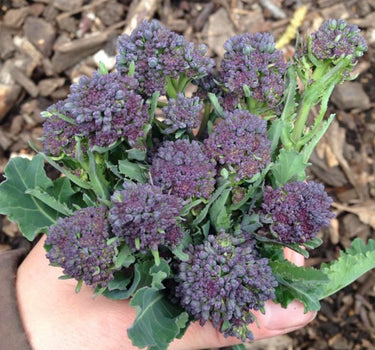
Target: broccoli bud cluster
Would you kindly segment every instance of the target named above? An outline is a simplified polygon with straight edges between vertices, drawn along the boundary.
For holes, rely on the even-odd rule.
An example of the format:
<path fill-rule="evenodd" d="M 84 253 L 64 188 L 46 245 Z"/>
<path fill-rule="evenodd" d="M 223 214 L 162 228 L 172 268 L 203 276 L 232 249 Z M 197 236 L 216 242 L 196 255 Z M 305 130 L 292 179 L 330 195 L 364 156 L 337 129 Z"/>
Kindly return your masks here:
<path fill-rule="evenodd" d="M 266 121 L 256 116 L 245 110 L 237 110 L 233 112 L 227 112 L 222 120 L 215 125 L 212 132 L 205 141 L 205 145 L 207 149 L 207 154 L 232 173 L 234 173 L 237 180 L 242 179 L 250 179 L 256 174 L 260 172 L 270 161 L 271 152 L 270 151 L 271 143 L 268 139 Z"/>
<path fill-rule="evenodd" d="M 195 48 L 193 43 L 187 42 L 185 38 L 165 28 L 158 21 L 154 20 L 150 22 L 144 21 L 133 31 L 131 35 L 124 35 L 119 38 L 118 45 L 118 53 L 116 66 L 119 72 L 127 74 L 129 70 L 130 63 L 134 61 L 135 67 L 135 77 L 140 85 L 140 90 L 144 93 L 150 96 L 157 91 L 164 93 L 167 76 L 173 79 L 178 79 L 180 75 L 184 75 L 188 78 L 195 78 L 208 74 L 214 68 L 214 61 L 210 58 L 205 56 L 207 50 L 206 46 L 202 44 Z"/>
<path fill-rule="evenodd" d="M 59 218 L 54 226 L 50 227 L 45 244 L 49 249 L 47 253 L 47 257 L 53 265 L 61 266 L 64 270 L 64 274 L 69 276 L 78 280 L 83 280 L 86 284 L 95 287 L 106 287 L 113 278 L 114 267 L 113 268 L 118 242 L 114 241 L 108 244 L 110 230 L 107 218 L 108 214 L 107 208 L 103 207 L 98 208 L 90 207 L 82 209 L 76 211 L 73 216 L 64 218 Z"/>
<path fill-rule="evenodd" d="M 221 78 L 225 87 L 231 92 L 240 97 L 244 97 L 244 85 L 247 85 L 253 98 L 257 101 L 265 104 L 271 108 L 276 106 L 280 101 L 285 88 L 284 76 L 287 66 L 282 56 L 282 52 L 276 49 L 273 36 L 268 33 L 245 33 L 231 38 L 225 42 L 224 47 L 226 51 L 221 66 Z"/>
<path fill-rule="evenodd" d="M 130 145 L 134 146 L 143 135 L 142 129 L 148 120 L 147 110 L 143 103 L 143 99 L 133 91 L 138 86 L 137 81 L 133 78 L 116 73 L 102 74 L 95 72 L 91 78 L 84 76 L 80 78 L 78 84 L 73 84 L 71 88 L 71 94 L 67 97 L 64 107 L 72 116 L 79 128 L 81 134 L 88 139 L 90 147 L 97 146 L 106 147 L 124 137 Z"/>
<path fill-rule="evenodd" d="M 112 230 L 115 236 L 123 238 L 126 244 L 135 251 L 147 252 L 148 248 L 155 251 L 162 245 L 172 248 L 178 244 L 182 238 L 183 234 L 180 224 L 180 213 L 184 202 L 179 198 L 170 194 L 163 194 L 160 188 L 146 184 L 139 184 L 125 183 L 123 190 L 116 191 L 111 198 L 113 205 L 109 213 L 109 219 Z"/>
<path fill-rule="evenodd" d="M 266 187 L 263 194 L 264 198 L 262 205 L 262 214 L 271 220 L 270 229 L 280 242 L 285 243 L 304 243 L 314 238 L 319 230 L 329 225 L 330 221 L 335 215 L 330 211 L 330 207 L 332 200 L 325 191 L 323 185 L 312 181 L 303 182 L 302 181 L 288 183 L 281 187 L 274 189 L 271 187 Z"/>
<path fill-rule="evenodd" d="M 229 233 L 222 232 L 217 236 L 209 235 L 204 243 L 195 247 L 191 245 L 189 249 L 189 260 L 180 263 L 177 278 L 176 297 L 180 298 L 181 305 L 203 326 L 209 319 L 215 327 L 219 327 L 226 336 L 235 336 L 244 341 L 248 339 L 253 340 L 253 336 L 247 325 L 255 320 L 251 310 L 259 310 L 263 308 L 265 301 L 274 298 L 274 288 L 278 285 L 269 266 L 267 258 L 260 258 L 255 248 L 253 240 L 245 240 L 241 237 L 236 237 Z"/>
<path fill-rule="evenodd" d="M 185 199 L 197 197 L 209 198 L 215 188 L 216 162 L 209 158 L 205 152 L 203 145 L 195 141 L 191 141 L 184 139 L 173 142 L 169 141 L 164 142 L 154 157 L 150 171 L 154 184 L 158 185 L 164 190 Z"/>
<path fill-rule="evenodd" d="M 318 31 L 312 33 L 311 52 L 318 58 L 322 60 L 336 60 L 342 57 L 353 56 L 353 62 L 358 57 L 362 56 L 367 49 L 368 48 L 365 40 L 361 34 L 358 26 L 350 24 L 343 20 L 329 19 L 322 24 Z"/>
<path fill-rule="evenodd" d="M 177 97 L 169 99 L 169 104 L 162 109 L 165 115 L 163 122 L 167 127 L 164 131 L 165 134 L 172 134 L 178 130 L 183 129 L 190 131 L 194 128 L 199 128 L 199 116 L 203 106 L 198 97 L 189 98 L 185 97 L 182 93 L 178 93 Z"/>
<path fill-rule="evenodd" d="M 50 115 L 43 124 L 43 133 L 42 137 L 43 147 L 43 151 L 47 154 L 57 157 L 64 153 L 68 155 L 72 155 L 74 158 L 76 143 L 75 137 L 81 134 L 77 125 L 60 117 L 61 114 L 73 120 L 73 116 L 68 111 L 64 109 L 64 101 L 60 101 L 46 109 Z"/>

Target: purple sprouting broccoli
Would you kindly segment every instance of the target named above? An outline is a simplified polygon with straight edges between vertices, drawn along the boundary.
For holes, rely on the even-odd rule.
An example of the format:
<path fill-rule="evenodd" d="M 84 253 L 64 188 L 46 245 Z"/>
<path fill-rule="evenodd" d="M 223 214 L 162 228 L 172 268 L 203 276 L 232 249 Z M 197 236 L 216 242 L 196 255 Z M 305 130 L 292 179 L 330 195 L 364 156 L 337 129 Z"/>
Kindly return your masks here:
<path fill-rule="evenodd" d="M 157 251 L 159 246 L 165 246 L 169 248 L 174 248 L 181 241 L 183 234 L 180 224 L 180 213 L 183 207 L 183 201 L 179 198 L 170 194 L 163 194 L 160 188 L 147 184 L 142 184 L 124 183 L 123 189 L 114 193 L 111 198 L 113 206 L 110 210 L 109 218 L 113 232 L 117 237 L 122 237 L 127 245 L 131 247 L 133 251 L 147 252 L 149 250 Z"/>
<path fill-rule="evenodd" d="M 313 55 L 322 60 L 336 60 L 342 57 L 352 56 L 352 61 L 354 62 L 356 58 L 362 56 L 368 47 L 364 38 L 360 33 L 359 28 L 355 25 L 348 24 L 346 21 L 339 19 L 329 19 L 322 24 L 318 31 L 311 34 L 311 51 Z"/>
<path fill-rule="evenodd" d="M 209 158 L 204 151 L 203 145 L 195 140 L 191 142 L 185 139 L 181 139 L 174 142 L 170 141 L 164 142 L 154 157 L 150 171 L 154 184 L 162 188 L 164 192 L 169 192 L 181 198 L 186 199 L 194 197 L 208 198 L 215 189 L 216 162 Z"/>
<path fill-rule="evenodd" d="M 224 119 L 217 123 L 214 127 L 212 132 L 204 142 L 207 150 L 207 154 L 214 159 L 231 173 L 235 173 L 234 180 L 237 181 L 244 179 L 250 179 L 256 174 L 263 170 L 270 161 L 271 157 L 271 143 L 267 136 L 266 121 L 256 116 L 245 110 L 236 110 L 233 112 L 225 112 Z"/>
<path fill-rule="evenodd" d="M 226 111 L 234 111 L 240 102 L 240 96 L 233 92 L 224 91 L 222 85 L 218 76 L 212 73 L 194 82 L 198 89 L 194 92 L 194 96 L 198 97 L 202 100 L 208 100 L 208 93 L 215 94 L 218 100 L 221 107 Z"/>
<path fill-rule="evenodd" d="M 249 88 L 250 96 L 253 100 L 261 106 L 273 109 L 279 104 L 283 95 L 285 87 L 284 76 L 286 72 L 287 66 L 283 58 L 281 51 L 276 49 L 273 36 L 268 33 L 247 33 L 235 36 L 225 42 L 224 47 L 226 51 L 221 64 L 221 81 L 228 90 L 241 98 L 245 97 L 244 84 Z"/>
<path fill-rule="evenodd" d="M 43 152 L 46 154 L 57 157 L 63 153 L 74 157 L 76 144 L 75 136 L 80 135 L 80 129 L 74 124 L 61 118 L 59 114 L 74 120 L 68 111 L 64 110 L 63 106 L 64 102 L 60 101 L 51 106 L 47 110 L 48 118 L 44 121 L 43 126 L 42 142 L 43 146 Z"/>
<path fill-rule="evenodd" d="M 276 239 L 285 244 L 296 243 L 303 243 L 313 239 L 321 228 L 328 226 L 334 215 L 330 210 L 332 200 L 325 191 L 324 185 L 311 181 L 306 182 L 300 181 L 287 183 L 282 187 L 275 189 L 270 187 L 266 187 L 263 194 L 264 198 L 262 206 L 261 213 L 264 217 L 266 222 L 271 222 L 269 228 L 272 234 Z"/>
<path fill-rule="evenodd" d="M 226 336 L 235 336 L 243 341 L 247 339 L 253 340 L 253 336 L 247 325 L 256 319 L 250 311 L 263 309 L 265 301 L 274 298 L 274 289 L 277 283 L 268 264 L 268 259 L 260 257 L 255 248 L 253 241 L 235 237 L 228 233 L 221 232 L 218 236 L 209 235 L 204 243 L 195 247 L 191 246 L 188 251 L 189 259 L 179 264 L 179 271 L 176 278 L 177 284 L 175 295 L 189 314 L 203 326 L 208 320 Z"/>
<path fill-rule="evenodd" d="M 82 280 L 88 285 L 102 288 L 107 286 L 109 281 L 113 280 L 114 264 L 114 256 L 116 255 L 118 243 L 114 240 L 108 243 L 110 233 L 108 219 L 108 210 L 103 207 L 91 207 L 82 209 L 76 211 L 73 216 L 58 219 L 55 225 L 50 227 L 45 244 L 48 249 L 47 256 L 52 265 L 57 265 L 62 267 L 65 274 L 78 280 Z"/>
<path fill-rule="evenodd" d="M 107 147 L 122 138 L 126 140 L 131 147 L 136 147 L 139 141 L 143 136 L 143 129 L 149 118 L 146 106 L 143 102 L 143 98 L 134 92 L 137 86 L 137 82 L 133 77 L 123 76 L 117 73 L 102 74 L 95 72 L 91 78 L 84 76 L 80 78 L 78 84 L 73 84 L 71 88 L 71 94 L 68 95 L 64 107 L 73 117 L 81 132 L 88 140 L 90 149 L 94 146 Z"/>
<path fill-rule="evenodd" d="M 116 66 L 118 71 L 127 74 L 129 70 L 131 62 L 135 63 L 135 71 L 134 75 L 140 84 L 140 90 L 148 95 L 158 91 L 165 94 L 166 77 L 173 79 L 177 79 L 182 75 L 189 79 L 198 78 L 207 74 L 214 68 L 214 61 L 210 58 L 205 56 L 207 49 L 205 45 L 199 45 L 196 49 L 193 43 L 187 42 L 184 37 L 165 28 L 156 19 L 150 22 L 144 21 L 134 30 L 130 36 L 126 35 L 121 36 L 118 41 L 118 55 L 116 59 Z"/>
<path fill-rule="evenodd" d="M 167 127 L 164 131 L 165 134 L 170 134 L 175 132 L 180 129 L 186 129 L 190 131 L 194 128 L 197 128 L 199 125 L 199 115 L 202 109 L 203 105 L 200 101 L 198 97 L 194 97 L 190 98 L 186 97 L 181 93 L 178 93 L 176 99 L 171 98 L 169 101 L 169 105 L 162 108 L 165 115 L 163 122 Z"/>

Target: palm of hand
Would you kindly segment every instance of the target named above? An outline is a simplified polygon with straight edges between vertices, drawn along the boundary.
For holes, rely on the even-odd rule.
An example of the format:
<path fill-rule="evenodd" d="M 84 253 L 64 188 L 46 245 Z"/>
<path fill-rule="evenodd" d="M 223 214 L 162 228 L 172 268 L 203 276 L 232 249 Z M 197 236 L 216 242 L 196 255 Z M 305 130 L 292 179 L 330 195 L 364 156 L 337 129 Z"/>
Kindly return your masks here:
<path fill-rule="evenodd" d="M 61 268 L 51 267 L 45 255 L 44 246 L 44 238 L 42 238 L 25 260 L 18 270 L 16 287 L 19 306 L 22 320 L 30 342 L 34 350 L 56 349 L 61 350 L 97 350 L 136 350 L 127 337 L 126 331 L 131 325 L 135 317 L 135 310 L 129 304 L 128 300 L 118 301 L 111 300 L 101 296 L 94 298 L 91 287 L 83 286 L 79 293 L 74 292 L 76 282 L 72 280 L 61 280 L 57 278 L 63 274 Z M 260 339 L 280 335 L 303 327 L 315 317 L 315 313 L 311 312 L 304 314 L 302 304 L 296 301 L 291 303 L 286 310 L 280 306 L 270 301 L 266 303 L 266 313 L 255 312 L 259 327 L 254 323 L 250 327 L 256 339 Z M 188 329 L 182 339 L 175 340 L 170 346 L 170 350 L 190 350 L 234 345 L 240 342 L 235 338 L 226 338 L 209 324 L 202 327 L 196 321 Z M 284 257 L 298 265 L 303 265 L 304 261 L 302 256 L 287 249 Z"/>

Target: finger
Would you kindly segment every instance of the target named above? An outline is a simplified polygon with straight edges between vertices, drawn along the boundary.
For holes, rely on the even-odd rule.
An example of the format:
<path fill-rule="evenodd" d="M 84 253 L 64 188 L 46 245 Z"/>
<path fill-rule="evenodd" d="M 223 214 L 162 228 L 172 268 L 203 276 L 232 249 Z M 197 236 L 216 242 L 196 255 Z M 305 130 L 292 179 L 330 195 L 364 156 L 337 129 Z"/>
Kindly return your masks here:
<path fill-rule="evenodd" d="M 254 312 L 257 318 L 258 326 L 255 322 L 248 327 L 252 331 L 255 340 L 263 339 L 288 333 L 301 328 L 305 326 L 315 318 L 316 314 L 315 312 L 304 313 L 304 308 L 302 304 L 296 301 L 289 304 L 287 308 L 283 308 L 278 304 L 268 300 L 265 306 L 266 311 L 264 315 L 260 312 Z M 182 339 L 175 340 L 171 345 L 170 350 L 195 350 L 207 348 L 215 348 L 235 345 L 242 342 L 234 337 L 226 337 L 216 329 L 209 323 L 202 327 L 198 322 L 194 322 L 189 327 Z"/>
<path fill-rule="evenodd" d="M 285 247 L 283 251 L 284 253 L 284 257 L 287 261 L 288 260 L 298 266 L 304 266 L 305 262 L 305 260 L 304 256 L 289 248 Z"/>

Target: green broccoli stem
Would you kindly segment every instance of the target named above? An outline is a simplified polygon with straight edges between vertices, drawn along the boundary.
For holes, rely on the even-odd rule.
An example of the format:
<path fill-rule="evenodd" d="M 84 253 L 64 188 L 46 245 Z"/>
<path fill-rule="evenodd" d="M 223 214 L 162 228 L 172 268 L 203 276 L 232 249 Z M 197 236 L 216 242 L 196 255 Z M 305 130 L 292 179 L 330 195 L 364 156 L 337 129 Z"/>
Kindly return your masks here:
<path fill-rule="evenodd" d="M 210 102 L 206 101 L 204 107 L 204 113 L 198 132 L 196 136 L 196 139 L 201 140 L 203 139 L 205 131 L 206 131 L 207 127 L 207 126 L 211 112 L 211 106 Z"/>
<path fill-rule="evenodd" d="M 298 152 L 302 147 L 299 143 L 300 139 L 304 136 L 304 132 L 307 125 L 307 119 L 312 107 L 319 103 L 319 101 L 323 97 L 328 90 L 332 91 L 332 85 L 334 86 L 343 80 L 343 74 L 351 64 L 351 57 L 347 57 L 340 60 L 336 66 L 331 69 L 330 70 L 328 65 L 328 71 L 324 72 L 324 68 L 319 68 L 319 71 L 313 73 L 313 77 L 318 78 L 314 82 L 305 89 L 302 96 L 302 100 L 297 111 L 296 121 L 291 136 L 291 141 L 296 145 L 295 148 Z"/>
<path fill-rule="evenodd" d="M 232 346 L 232 350 L 246 350 L 246 348 L 244 344 L 239 344 Z"/>
<path fill-rule="evenodd" d="M 286 150 L 290 150 L 294 146 L 290 140 L 289 132 L 291 128 L 293 118 L 295 114 L 295 110 L 296 100 L 295 102 L 297 83 L 296 69 L 295 65 L 291 65 L 288 69 L 287 74 L 287 88 L 285 92 L 285 102 L 283 110 L 278 123 L 273 123 L 277 126 L 274 126 L 275 132 L 271 149 L 273 154 L 276 150 L 280 140 Z"/>
<path fill-rule="evenodd" d="M 99 155 L 89 150 L 87 153 L 88 154 L 89 162 L 88 173 L 91 185 L 101 201 L 108 206 L 110 194 L 109 187 L 107 180 L 106 180 L 102 170 L 102 164 L 98 164 L 100 163 Z"/>

